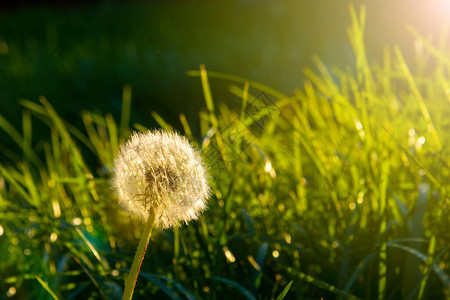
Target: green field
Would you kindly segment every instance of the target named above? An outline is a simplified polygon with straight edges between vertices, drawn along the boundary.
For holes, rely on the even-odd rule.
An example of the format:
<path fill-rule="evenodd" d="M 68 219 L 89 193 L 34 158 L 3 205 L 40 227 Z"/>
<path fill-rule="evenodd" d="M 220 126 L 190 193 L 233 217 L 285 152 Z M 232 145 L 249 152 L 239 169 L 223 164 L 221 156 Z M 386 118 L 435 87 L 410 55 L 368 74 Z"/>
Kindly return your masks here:
<path fill-rule="evenodd" d="M 187 71 L 188 82 L 200 86 L 204 103 L 187 118 L 184 113 L 169 121 L 157 108 L 152 115 L 154 124 L 169 131 L 177 129 L 199 149 L 208 167 L 212 192 L 206 212 L 196 221 L 176 229 L 158 230 L 153 233 L 134 294 L 135 299 L 228 299 L 448 299 L 450 295 L 450 61 L 443 34 L 438 43 L 411 29 L 419 50 L 415 55 L 417 65 L 413 68 L 398 46 L 387 46 L 378 62 L 372 63 L 364 41 L 366 14 L 364 6 L 349 6 L 349 23 L 348 33 L 354 61 L 353 66 L 331 67 L 314 55 L 314 67 L 300 69 L 305 80 L 290 94 L 255 81 L 210 69 L 208 65 Z M 121 144 L 136 130 L 144 131 L 151 122 L 131 113 L 135 87 L 112 80 L 121 95 L 120 107 L 111 112 L 84 111 L 74 119 L 66 120 L 50 97 L 40 97 L 39 102 L 20 100 L 22 113 L 19 122 L 6 113 L 0 113 L 0 128 L 2 132 L 0 166 L 0 298 L 24 299 L 120 299 L 142 230 L 142 223 L 130 218 L 118 205 L 110 181 L 114 158 Z M 215 86 L 227 90 L 228 103 L 215 99 Z"/>

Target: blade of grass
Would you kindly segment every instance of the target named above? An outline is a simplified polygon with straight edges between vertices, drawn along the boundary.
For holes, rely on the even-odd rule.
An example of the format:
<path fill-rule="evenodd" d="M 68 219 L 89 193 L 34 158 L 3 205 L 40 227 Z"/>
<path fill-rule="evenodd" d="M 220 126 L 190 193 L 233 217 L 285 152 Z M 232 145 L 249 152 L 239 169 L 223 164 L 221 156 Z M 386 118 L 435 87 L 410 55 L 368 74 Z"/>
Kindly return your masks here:
<path fill-rule="evenodd" d="M 47 100 L 46 98 L 40 96 L 39 100 L 45 108 L 48 114 L 59 133 L 65 142 L 68 146 L 70 151 L 73 156 L 74 162 L 74 167 L 83 178 L 84 173 L 85 165 L 81 154 L 72 139 L 68 131 L 63 122 L 54 109 Z"/>
<path fill-rule="evenodd" d="M 24 153 L 25 159 L 32 156 L 31 150 L 33 150 L 29 147 L 32 145 L 32 126 L 31 115 L 29 111 L 23 111 L 22 114 L 22 127 L 24 144 L 22 146 Z"/>
<path fill-rule="evenodd" d="M 18 146 L 22 148 L 24 155 L 28 156 L 30 159 L 34 164 L 38 168 L 42 166 L 42 163 L 39 157 L 33 150 L 29 142 L 30 137 L 26 138 L 22 137 L 20 133 L 1 115 L 0 116 L 0 128 L 4 130 L 13 140 Z"/>
<path fill-rule="evenodd" d="M 1 165 L 0 166 L 0 172 L 7 182 L 12 185 L 23 198 L 26 201 L 31 205 L 32 205 L 34 201 L 31 197 L 26 191 L 19 183 L 9 171 Z"/>
<path fill-rule="evenodd" d="M 28 109 L 32 112 L 42 121 L 50 127 L 51 123 L 48 119 L 49 116 L 44 107 L 30 101 L 24 99 L 20 99 L 19 102 L 22 106 Z M 94 153 L 96 152 L 93 146 L 90 142 L 88 138 L 78 129 L 74 126 L 67 122 L 63 120 L 64 124 L 70 133 L 75 137 Z"/>
<path fill-rule="evenodd" d="M 371 253 L 365 257 L 358 265 L 352 275 L 351 275 L 344 288 L 344 291 L 348 292 L 364 270 L 369 263 L 376 255 L 376 253 Z"/>
<path fill-rule="evenodd" d="M 203 92 L 208 112 L 209 120 L 214 130 L 214 132 L 219 149 L 221 155 L 225 163 L 227 170 L 230 171 L 231 169 L 230 163 L 227 158 L 226 153 L 224 149 L 224 145 L 219 128 L 219 126 L 214 110 L 214 105 L 210 87 L 207 73 L 204 65 L 200 65 L 200 73 L 202 85 Z"/>
<path fill-rule="evenodd" d="M 399 244 L 395 242 L 388 242 L 386 247 L 397 248 L 403 250 L 415 256 L 425 263 L 428 261 L 428 256 L 417 250 L 411 247 Z M 450 277 L 442 269 L 437 263 L 432 263 L 431 268 L 441 281 L 443 283 L 444 287 L 447 291 L 450 291 Z M 447 246 L 446 251 L 448 251 L 448 247 Z"/>
<path fill-rule="evenodd" d="M 208 77 L 223 79 L 231 81 L 238 82 L 244 84 L 245 84 L 247 81 L 250 86 L 274 96 L 279 99 L 287 98 L 287 96 L 269 87 L 258 82 L 253 81 L 249 81 L 248 79 L 241 77 L 229 74 L 218 72 L 212 71 L 208 71 Z M 186 72 L 187 77 L 188 76 L 202 76 L 202 75 L 201 71 L 195 70 L 190 70 Z"/>
<path fill-rule="evenodd" d="M 410 34 L 411 34 L 422 43 L 424 47 L 428 52 L 434 56 L 440 61 L 449 67 L 450 67 L 450 59 L 444 54 L 445 53 L 440 51 L 434 46 L 424 37 L 413 27 L 411 25 L 407 25 L 406 29 L 408 30 Z"/>
<path fill-rule="evenodd" d="M 126 136 L 128 135 L 130 120 L 131 108 L 132 90 L 131 85 L 127 84 L 123 86 L 122 103 L 121 117 L 120 126 L 120 131 L 122 136 Z"/>
<path fill-rule="evenodd" d="M 433 139 L 436 148 L 435 151 L 440 151 L 442 147 L 440 140 L 435 128 L 428 110 L 420 92 L 416 84 L 407 64 L 406 63 L 402 54 L 399 47 L 395 46 L 394 50 L 400 65 L 400 68 L 404 75 L 410 87 L 413 94 L 419 105 L 422 114 L 424 118 L 427 125 L 427 128 L 431 135 Z"/>
<path fill-rule="evenodd" d="M 82 113 L 82 119 L 86 130 L 88 134 L 89 139 L 93 145 L 96 151 L 96 153 L 98 157 L 103 164 L 107 165 L 108 163 L 107 159 L 105 157 L 107 154 L 105 142 L 104 140 L 100 138 L 95 129 L 93 124 L 92 119 L 91 113 L 85 111 L 83 112 Z"/>
<path fill-rule="evenodd" d="M 269 245 L 265 242 L 266 243 L 262 243 L 258 250 L 255 261 L 251 256 L 249 256 L 249 260 L 251 258 L 253 263 L 252 264 L 254 267 L 252 271 L 251 282 L 251 292 L 256 296 L 261 283 L 261 279 L 263 275 L 263 268 L 267 253 Z"/>
<path fill-rule="evenodd" d="M 39 195 L 38 188 L 29 168 L 29 164 L 23 163 L 19 165 L 19 167 L 22 171 L 23 177 L 21 181 L 28 190 L 31 198 L 33 201 L 33 205 L 37 207 L 41 207 L 40 206 L 41 199 Z"/>
<path fill-rule="evenodd" d="M 46 282 L 45 282 L 39 277 L 35 275 L 34 276 L 34 277 L 41 285 L 50 295 L 53 299 L 57 300 L 59 299 L 56 295 L 50 288 Z"/>
<path fill-rule="evenodd" d="M 310 275 L 308 275 L 302 272 L 294 270 L 290 267 L 287 267 L 286 270 L 291 274 L 306 282 L 314 285 L 321 289 L 328 291 L 336 295 L 346 297 L 344 298 L 349 299 L 356 300 L 361 298 L 359 298 L 343 290 L 341 290 L 332 285 L 325 282 L 317 279 Z"/>
<path fill-rule="evenodd" d="M 107 271 L 111 268 L 110 267 L 107 261 L 102 259 L 102 258 L 92 244 L 87 238 L 83 232 L 77 227 L 75 227 L 75 230 L 78 234 L 83 240 L 95 257 L 100 263 L 105 271 Z"/>
<path fill-rule="evenodd" d="M 109 139 L 110 139 L 111 151 L 108 155 L 108 156 L 112 158 L 117 152 L 119 148 L 119 138 L 118 140 L 119 134 L 117 129 L 117 125 L 112 115 L 110 114 L 106 114 L 105 121 L 106 119 L 106 125 L 108 129 Z"/>
<path fill-rule="evenodd" d="M 434 261 L 433 260 L 434 254 L 436 250 L 436 237 L 437 236 L 433 235 L 430 240 L 428 251 L 427 259 L 425 263 L 425 265 L 423 269 L 423 277 L 420 283 L 420 288 L 419 292 L 418 297 L 419 300 L 424 298 L 423 297 L 425 292 L 425 288 L 429 277 L 430 271 L 432 269 Z M 447 288 L 449 287 L 447 284 Z"/>
<path fill-rule="evenodd" d="M 387 133 L 388 133 L 392 140 L 396 142 L 397 146 L 402 149 L 407 156 L 412 159 L 413 162 L 423 170 L 424 170 L 425 174 L 425 175 L 437 188 L 441 188 L 442 186 L 432 174 L 428 167 L 424 165 L 423 164 L 419 158 L 418 158 L 413 154 L 405 147 L 402 144 L 394 135 L 390 129 L 388 129 L 388 127 L 383 124 L 383 127 Z"/>
<path fill-rule="evenodd" d="M 277 300 L 283 300 L 289 291 L 293 283 L 293 281 L 292 279 L 279 295 L 276 299 Z"/>
<path fill-rule="evenodd" d="M 185 115 L 182 113 L 181 113 L 179 118 L 184 130 L 185 134 L 189 139 L 190 141 L 195 142 L 196 142 L 194 138 L 190 127 Z"/>
<path fill-rule="evenodd" d="M 159 280 L 154 276 L 148 273 L 140 272 L 139 275 L 140 275 L 148 280 L 161 289 L 166 295 L 172 299 L 183 299 L 178 295 L 174 292 L 174 291 L 161 281 Z"/>
<path fill-rule="evenodd" d="M 98 290 L 103 299 L 108 299 L 104 293 L 99 283 L 89 271 L 80 261 L 75 255 L 72 255 L 72 258 L 81 266 L 85 273 L 92 282 L 94 285 Z"/>
<path fill-rule="evenodd" d="M 386 212 L 387 202 L 387 188 L 389 180 L 390 168 L 390 160 L 385 160 L 382 164 L 381 176 L 380 183 L 379 193 L 380 197 L 379 214 L 382 218 L 380 226 L 380 231 L 379 233 L 380 239 L 385 240 L 387 216 Z M 386 283 L 387 267 L 386 263 L 387 257 L 387 247 L 385 241 L 381 241 L 381 244 L 379 256 L 379 263 L 378 286 L 378 299 L 381 300 L 385 298 L 386 290 Z"/>
<path fill-rule="evenodd" d="M 209 277 L 204 279 L 218 281 L 226 284 L 231 286 L 248 299 L 253 300 L 257 300 L 257 298 L 248 290 L 241 285 L 236 282 L 226 278 L 221 277 L 217 277 L 213 276 L 214 277 Z"/>
<path fill-rule="evenodd" d="M 172 126 L 167 123 L 157 112 L 153 111 L 151 113 L 152 116 L 159 125 L 166 130 L 171 131 L 173 130 Z"/>

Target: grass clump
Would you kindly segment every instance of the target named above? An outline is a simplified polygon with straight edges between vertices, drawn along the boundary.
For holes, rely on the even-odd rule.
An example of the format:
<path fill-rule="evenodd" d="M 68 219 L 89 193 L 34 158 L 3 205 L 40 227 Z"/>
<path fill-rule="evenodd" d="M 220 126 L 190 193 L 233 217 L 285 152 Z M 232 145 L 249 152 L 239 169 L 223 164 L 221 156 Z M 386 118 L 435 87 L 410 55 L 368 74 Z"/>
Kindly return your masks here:
<path fill-rule="evenodd" d="M 193 299 L 198 298 L 245 297 L 251 299 L 284 297 L 293 298 L 436 299 L 448 297 L 450 292 L 449 221 L 449 167 L 450 64 L 444 52 L 414 32 L 426 51 L 417 59 L 430 65 L 413 72 L 398 48 L 386 48 L 383 64 L 370 66 L 363 44 L 365 17 L 364 8 L 358 13 L 351 7 L 353 23 L 348 32 L 356 57 L 356 68 L 330 70 L 316 58 L 318 72 L 305 68 L 306 82 L 290 97 L 261 84 L 218 72 L 190 71 L 189 75 L 200 76 L 207 108 L 200 112 L 200 133 L 193 133 L 185 117 L 180 117 L 186 136 L 201 149 L 210 170 L 212 194 L 206 214 L 189 226 L 154 233 L 150 251 L 152 255 L 143 264 L 135 292 L 136 298 L 148 295 Z M 104 116 L 88 112 L 83 113 L 84 129 L 78 129 L 61 119 L 46 99 L 41 97 L 39 104 L 24 100 L 23 133 L 18 132 L 4 117 L 0 117 L 0 127 L 8 133 L 22 151 L 3 149 L 4 157 L 0 166 L 1 185 L 0 192 L 0 252 L 2 259 L 0 289 L 28 298 L 119 298 L 141 228 L 116 207 L 109 183 L 113 157 L 130 132 L 126 113 L 118 123 L 108 114 Z M 227 105 L 215 103 L 210 84 L 214 78 L 230 81 L 230 97 L 240 101 L 241 110 L 232 110 Z M 32 143 L 32 124 L 37 121 L 48 124 L 49 139 Z M 171 127 L 155 113 L 155 118 L 166 130 Z M 123 111 L 129 111 L 127 97 Z"/>

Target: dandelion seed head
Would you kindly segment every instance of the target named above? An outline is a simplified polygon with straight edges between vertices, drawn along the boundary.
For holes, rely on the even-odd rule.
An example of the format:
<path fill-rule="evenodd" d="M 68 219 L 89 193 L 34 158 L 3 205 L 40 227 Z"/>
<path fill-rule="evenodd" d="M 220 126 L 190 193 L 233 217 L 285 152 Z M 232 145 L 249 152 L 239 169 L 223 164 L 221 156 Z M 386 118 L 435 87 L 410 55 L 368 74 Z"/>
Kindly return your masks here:
<path fill-rule="evenodd" d="M 210 193 L 207 178 L 207 173 L 198 151 L 193 148 L 186 138 L 177 134 L 163 131 L 150 131 L 143 133 L 134 133 L 128 142 L 120 148 L 119 153 L 114 162 L 114 176 L 112 182 L 113 186 L 117 193 L 119 203 L 130 215 L 145 221 L 151 212 L 155 212 L 155 226 L 161 228 L 167 228 L 180 225 L 180 222 L 188 222 L 197 218 L 206 207 L 206 200 Z"/>

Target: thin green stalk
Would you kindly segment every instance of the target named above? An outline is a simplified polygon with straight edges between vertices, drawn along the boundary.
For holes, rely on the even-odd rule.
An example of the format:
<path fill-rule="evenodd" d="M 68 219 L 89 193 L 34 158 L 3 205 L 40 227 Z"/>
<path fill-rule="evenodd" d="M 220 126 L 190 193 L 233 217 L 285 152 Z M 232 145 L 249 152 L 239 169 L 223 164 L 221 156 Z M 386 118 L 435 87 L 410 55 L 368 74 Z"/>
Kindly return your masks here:
<path fill-rule="evenodd" d="M 381 300 L 385 298 L 386 292 L 387 260 L 387 247 L 386 240 L 387 220 L 386 215 L 387 201 L 386 194 L 389 180 L 390 166 L 390 161 L 386 160 L 382 165 L 381 175 L 380 190 L 380 215 L 382 218 L 380 226 L 380 235 L 381 243 L 379 255 L 379 264 L 378 295 L 378 299 Z"/>
<path fill-rule="evenodd" d="M 128 278 L 125 284 L 125 289 L 123 295 L 122 300 L 128 299 L 128 300 L 132 299 L 134 289 L 142 262 L 144 258 L 145 252 L 150 239 L 154 223 L 155 223 L 155 214 L 153 210 L 151 210 L 145 226 L 144 230 L 140 239 L 139 245 L 136 253 L 134 259 Z"/>

